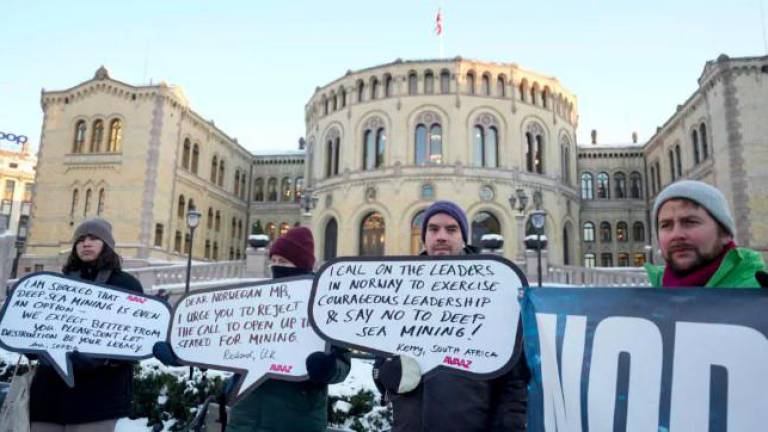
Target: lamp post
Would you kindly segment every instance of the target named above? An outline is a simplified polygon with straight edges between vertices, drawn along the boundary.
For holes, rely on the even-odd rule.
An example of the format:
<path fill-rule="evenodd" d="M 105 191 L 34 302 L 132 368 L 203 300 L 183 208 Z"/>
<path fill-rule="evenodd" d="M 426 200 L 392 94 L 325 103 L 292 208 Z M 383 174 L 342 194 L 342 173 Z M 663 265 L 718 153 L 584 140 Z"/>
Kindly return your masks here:
<path fill-rule="evenodd" d="M 304 213 L 303 215 L 307 217 L 311 216 L 311 211 L 316 208 L 319 199 L 309 190 L 305 190 L 305 192 L 302 196 L 300 202 L 301 207 Z"/>
<path fill-rule="evenodd" d="M 515 217 L 517 221 L 517 230 L 518 246 L 517 258 L 518 262 L 524 261 L 524 237 L 523 232 L 524 212 L 528 203 L 528 197 L 523 188 L 516 189 L 515 195 L 512 195 L 508 198 L 510 206 L 513 210 L 517 210 L 518 214 Z"/>
<path fill-rule="evenodd" d="M 545 223 L 546 217 L 546 212 L 538 208 L 531 213 L 531 222 L 537 232 L 537 264 L 538 286 L 541 287 L 542 285 L 542 276 L 541 253 L 542 246 L 541 237 Z"/>
<path fill-rule="evenodd" d="M 193 244 L 194 236 L 194 232 L 200 222 L 201 214 L 193 208 L 187 212 L 186 218 L 186 222 L 190 232 L 190 237 L 188 253 L 187 267 L 186 271 L 185 294 L 189 294 L 190 286 L 191 267 Z M 190 365 L 189 372 L 189 379 L 191 380 L 193 376 L 193 367 Z"/>
<path fill-rule="evenodd" d="M 653 255 L 652 250 L 653 252 L 653 246 L 651 245 L 645 245 L 644 247 L 647 257 L 647 262 L 653 264 Z"/>

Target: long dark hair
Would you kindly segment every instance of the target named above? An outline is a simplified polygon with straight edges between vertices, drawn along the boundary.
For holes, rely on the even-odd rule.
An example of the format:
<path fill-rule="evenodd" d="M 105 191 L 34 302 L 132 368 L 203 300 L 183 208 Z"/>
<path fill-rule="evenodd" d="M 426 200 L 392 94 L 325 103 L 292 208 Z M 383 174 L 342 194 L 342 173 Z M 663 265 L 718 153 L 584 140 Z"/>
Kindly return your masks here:
<path fill-rule="evenodd" d="M 116 252 L 105 243 L 97 259 L 91 264 L 84 263 L 77 254 L 76 250 L 76 246 L 80 239 L 77 240 L 73 246 L 65 264 L 62 269 L 62 273 L 70 273 L 79 272 L 86 267 L 94 269 L 95 271 L 106 270 L 118 271 L 121 270 L 121 258 Z"/>

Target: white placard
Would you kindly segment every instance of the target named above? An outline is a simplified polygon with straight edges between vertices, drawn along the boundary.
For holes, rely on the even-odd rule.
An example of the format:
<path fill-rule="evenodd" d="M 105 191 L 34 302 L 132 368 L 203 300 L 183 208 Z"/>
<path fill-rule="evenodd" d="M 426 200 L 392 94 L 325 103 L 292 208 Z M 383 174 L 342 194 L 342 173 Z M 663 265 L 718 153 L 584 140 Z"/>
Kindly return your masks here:
<path fill-rule="evenodd" d="M 449 368 L 457 373 L 482 379 L 488 379 L 502 374 L 512 366 L 520 314 L 518 289 L 527 285 L 524 275 L 509 261 L 494 255 L 476 255 L 463 257 L 407 257 L 341 258 L 327 263 L 316 276 L 310 312 L 311 323 L 322 337 L 334 344 L 371 352 L 408 355 L 416 359 L 424 375 L 439 367 Z"/>
<path fill-rule="evenodd" d="M 242 284 L 191 293 L 180 300 L 174 312 L 170 333 L 170 343 L 174 352 L 184 363 L 217 369 L 239 371 L 244 375 L 238 386 L 235 401 L 267 379 L 274 378 L 291 381 L 302 381 L 307 379 L 305 360 L 311 353 L 324 350 L 326 344 L 314 331 L 308 322 L 307 309 L 313 280 L 310 275 L 297 278 L 287 278 L 269 282 Z"/>
<path fill-rule="evenodd" d="M 170 307 L 163 301 L 141 294 L 47 272 L 41 272 L 29 275 L 20 280 L 7 298 L 0 316 L 0 345 L 7 350 L 41 355 L 49 361 L 69 386 L 75 386 L 72 366 L 66 354 L 76 351 L 97 358 L 136 360 L 151 357 L 154 343 L 166 339 L 170 316 Z"/>

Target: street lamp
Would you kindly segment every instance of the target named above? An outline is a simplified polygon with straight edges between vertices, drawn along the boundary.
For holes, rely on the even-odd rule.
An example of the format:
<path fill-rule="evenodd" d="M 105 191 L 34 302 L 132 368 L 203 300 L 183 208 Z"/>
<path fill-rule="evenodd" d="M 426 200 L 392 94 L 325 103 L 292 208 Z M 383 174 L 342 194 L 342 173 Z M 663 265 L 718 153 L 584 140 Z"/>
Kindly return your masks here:
<path fill-rule="evenodd" d="M 301 201 L 301 207 L 304 212 L 304 216 L 310 216 L 312 210 L 316 208 L 319 198 L 313 194 L 307 189 L 303 195 L 302 194 Z"/>
<path fill-rule="evenodd" d="M 528 202 L 528 197 L 525 193 L 524 189 L 521 188 L 516 190 L 516 195 L 511 195 L 509 198 L 510 205 L 512 209 L 517 209 L 521 214 L 525 209 Z M 518 207 L 515 207 L 516 203 L 518 203 Z"/>
<path fill-rule="evenodd" d="M 651 245 L 646 245 L 645 244 L 644 249 L 646 253 L 648 262 L 652 264 L 653 264 L 653 253 L 652 255 L 653 246 Z"/>
<path fill-rule="evenodd" d="M 541 287 L 542 285 L 542 276 L 541 253 L 542 244 L 541 237 L 545 223 L 546 217 L 546 211 L 537 208 L 537 209 L 531 212 L 531 222 L 537 232 L 537 264 L 538 286 Z"/>
<path fill-rule="evenodd" d="M 190 231 L 190 238 L 188 254 L 187 269 L 186 273 L 185 294 L 189 292 L 190 288 L 191 265 L 194 235 L 194 232 L 200 222 L 202 214 L 193 208 L 187 212 L 186 218 L 186 222 L 188 227 Z"/>

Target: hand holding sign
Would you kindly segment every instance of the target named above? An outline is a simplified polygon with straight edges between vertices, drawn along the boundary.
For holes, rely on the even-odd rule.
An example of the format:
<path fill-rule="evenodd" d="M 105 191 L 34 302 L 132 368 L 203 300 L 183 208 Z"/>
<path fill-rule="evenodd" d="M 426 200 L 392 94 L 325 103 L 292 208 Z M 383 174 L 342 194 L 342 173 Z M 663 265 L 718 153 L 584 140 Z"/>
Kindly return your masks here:
<path fill-rule="evenodd" d="M 325 349 L 325 342 L 315 334 L 307 319 L 307 306 L 313 278 L 304 276 L 254 284 L 239 284 L 228 287 L 192 293 L 182 298 L 175 309 L 170 332 L 170 343 L 173 350 L 182 362 L 205 367 L 242 372 L 244 376 L 236 394 L 239 399 L 248 391 L 269 378 L 276 378 L 292 381 L 301 381 L 307 378 L 305 361 L 310 354 Z"/>
<path fill-rule="evenodd" d="M 336 345 L 395 355 L 403 354 L 415 358 L 424 375 L 438 367 L 446 367 L 474 377 L 486 379 L 500 375 L 513 365 L 519 318 L 518 289 L 527 285 L 525 277 L 512 263 L 497 256 L 468 256 L 464 257 L 440 257 L 344 258 L 327 263 L 316 278 L 311 303 L 310 317 L 312 325 L 322 337 Z"/>
<path fill-rule="evenodd" d="M 163 302 L 147 296 L 50 273 L 34 273 L 20 280 L 7 299 L 0 315 L 0 346 L 12 351 L 39 354 L 49 361 L 69 386 L 74 386 L 73 368 L 66 354 L 76 351 L 91 357 L 132 360 L 136 360 L 151 357 L 153 343 L 165 339 L 170 318 L 170 308 Z"/>

